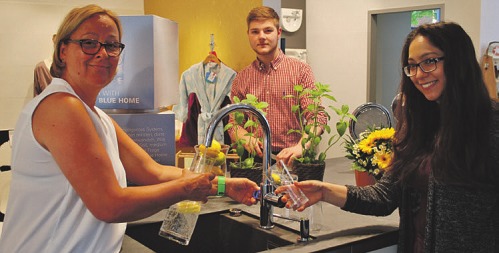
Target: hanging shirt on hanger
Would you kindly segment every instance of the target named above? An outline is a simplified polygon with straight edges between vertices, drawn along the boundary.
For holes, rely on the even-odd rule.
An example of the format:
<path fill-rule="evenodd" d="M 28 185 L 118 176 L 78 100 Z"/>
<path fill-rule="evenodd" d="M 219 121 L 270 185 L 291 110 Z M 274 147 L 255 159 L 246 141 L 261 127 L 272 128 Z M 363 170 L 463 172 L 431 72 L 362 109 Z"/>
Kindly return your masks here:
<path fill-rule="evenodd" d="M 222 63 L 209 62 L 205 64 L 201 62 L 192 66 L 182 73 L 179 88 L 180 97 L 178 104 L 173 107 L 176 119 L 184 123 L 187 118 L 188 106 L 188 101 L 190 93 L 195 93 L 201 107 L 201 111 L 198 116 L 198 124 L 197 128 L 198 138 L 198 144 L 204 143 L 205 134 L 209 124 L 213 116 L 219 109 L 226 96 L 229 95 L 233 81 L 236 75 L 236 72 Z M 222 124 L 218 124 L 213 138 L 223 143 L 224 141 L 224 133 Z"/>

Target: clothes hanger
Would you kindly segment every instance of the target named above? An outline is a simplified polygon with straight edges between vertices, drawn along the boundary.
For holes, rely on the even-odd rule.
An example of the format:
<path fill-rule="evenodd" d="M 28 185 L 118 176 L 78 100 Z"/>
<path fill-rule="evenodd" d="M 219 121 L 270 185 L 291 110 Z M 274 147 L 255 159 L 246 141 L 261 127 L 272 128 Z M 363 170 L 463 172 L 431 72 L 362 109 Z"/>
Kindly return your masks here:
<path fill-rule="evenodd" d="M 210 37 L 210 51 L 208 55 L 203 62 L 204 65 L 210 62 L 215 62 L 216 64 L 220 64 L 221 62 L 219 58 L 218 58 L 216 53 L 214 50 L 215 43 L 214 40 L 214 34 L 211 34 Z"/>
<path fill-rule="evenodd" d="M 221 62 L 219 58 L 217 56 L 215 51 L 211 51 L 208 55 L 203 62 L 203 64 L 206 64 L 210 62 L 214 62 L 218 64 L 222 63 Z"/>

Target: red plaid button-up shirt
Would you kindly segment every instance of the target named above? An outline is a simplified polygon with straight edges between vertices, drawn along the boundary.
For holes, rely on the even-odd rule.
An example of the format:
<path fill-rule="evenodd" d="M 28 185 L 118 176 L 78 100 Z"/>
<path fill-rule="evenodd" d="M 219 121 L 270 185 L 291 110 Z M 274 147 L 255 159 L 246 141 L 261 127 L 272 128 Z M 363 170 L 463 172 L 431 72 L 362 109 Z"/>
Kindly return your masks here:
<path fill-rule="evenodd" d="M 292 112 L 291 107 L 297 103 L 296 99 L 282 98 L 286 95 L 295 95 L 294 86 L 300 84 L 307 88 L 314 88 L 314 78 L 313 73 L 309 65 L 298 60 L 287 56 L 279 49 L 279 55 L 271 62 L 269 70 L 258 59 L 238 73 L 233 82 L 231 92 L 231 99 L 235 96 L 242 100 L 245 99 L 246 94 L 252 94 L 256 96 L 258 100 L 267 102 L 270 105 L 265 109 L 267 119 L 270 125 L 272 136 L 271 135 L 272 152 L 278 152 L 283 149 L 297 144 L 301 137 L 298 133 L 288 134 L 289 129 L 300 129 L 298 115 Z M 306 98 L 300 101 L 301 109 L 306 108 L 313 100 Z M 325 124 L 327 121 L 326 115 L 322 114 L 319 117 L 319 121 Z M 230 137 L 235 140 L 235 135 L 233 130 L 229 130 Z M 309 119 L 311 115 L 304 115 L 305 120 Z M 262 136 L 261 128 L 258 136 Z"/>

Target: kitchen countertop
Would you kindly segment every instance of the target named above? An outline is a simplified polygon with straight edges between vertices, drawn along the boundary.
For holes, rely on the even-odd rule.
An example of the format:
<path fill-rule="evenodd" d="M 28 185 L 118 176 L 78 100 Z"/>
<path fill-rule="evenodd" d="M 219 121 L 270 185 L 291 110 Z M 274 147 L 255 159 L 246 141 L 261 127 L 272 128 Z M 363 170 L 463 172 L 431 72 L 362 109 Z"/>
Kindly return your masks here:
<path fill-rule="evenodd" d="M 298 243 L 266 251 L 267 252 L 311 252 L 325 250 L 332 253 L 336 249 L 339 251 L 349 248 L 347 252 L 364 252 L 392 245 L 397 243 L 397 234 L 399 221 L 398 210 L 388 216 L 384 217 L 368 216 L 356 214 L 344 211 L 337 207 L 326 203 L 322 203 L 322 217 L 320 222 L 321 226 L 320 230 L 313 230 L 313 223 L 311 227 L 310 235 L 316 239 L 305 243 Z M 348 184 L 355 184 L 355 178 L 353 170 L 350 169 L 351 161 L 342 157 L 327 160 L 324 181 L 343 185 Z M 203 205 L 202 214 L 227 210 L 230 208 L 239 208 L 244 212 L 259 216 L 259 204 L 248 207 L 237 203 L 226 197 L 220 198 L 211 198 L 207 203 Z M 164 212 L 160 212 L 150 217 L 136 222 L 129 223 L 130 226 L 162 221 L 164 216 Z M 123 253 L 130 252 L 138 252 L 136 243 L 130 237 L 126 236 L 123 247 Z M 299 223 L 276 218 L 275 217 L 273 222 L 293 229 L 299 231 Z M 282 213 L 282 209 L 274 208 L 274 213 Z M 290 211 L 291 215 L 296 215 L 295 211 Z M 145 250 L 139 252 L 149 252 Z"/>

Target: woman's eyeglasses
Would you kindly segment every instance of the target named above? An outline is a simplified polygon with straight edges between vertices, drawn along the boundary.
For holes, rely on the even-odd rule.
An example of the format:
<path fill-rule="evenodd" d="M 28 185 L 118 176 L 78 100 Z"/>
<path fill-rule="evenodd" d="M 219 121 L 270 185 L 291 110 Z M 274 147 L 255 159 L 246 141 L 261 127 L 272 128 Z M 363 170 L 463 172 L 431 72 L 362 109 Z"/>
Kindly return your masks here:
<path fill-rule="evenodd" d="M 416 64 L 410 64 L 404 67 L 403 68 L 405 75 L 409 77 L 415 76 L 417 74 L 418 66 L 424 73 L 428 73 L 433 71 L 437 69 L 437 62 L 441 61 L 445 58 L 443 57 L 439 57 L 435 58 L 430 58 Z"/>
<path fill-rule="evenodd" d="M 110 57 L 116 57 L 120 55 L 122 51 L 125 47 L 125 45 L 119 42 L 106 43 L 102 43 L 96 40 L 90 39 L 86 39 L 76 40 L 68 39 L 64 41 L 66 42 L 64 43 L 76 43 L 80 44 L 82 51 L 86 54 L 90 55 L 94 55 L 98 53 L 101 49 L 103 46 Z"/>

